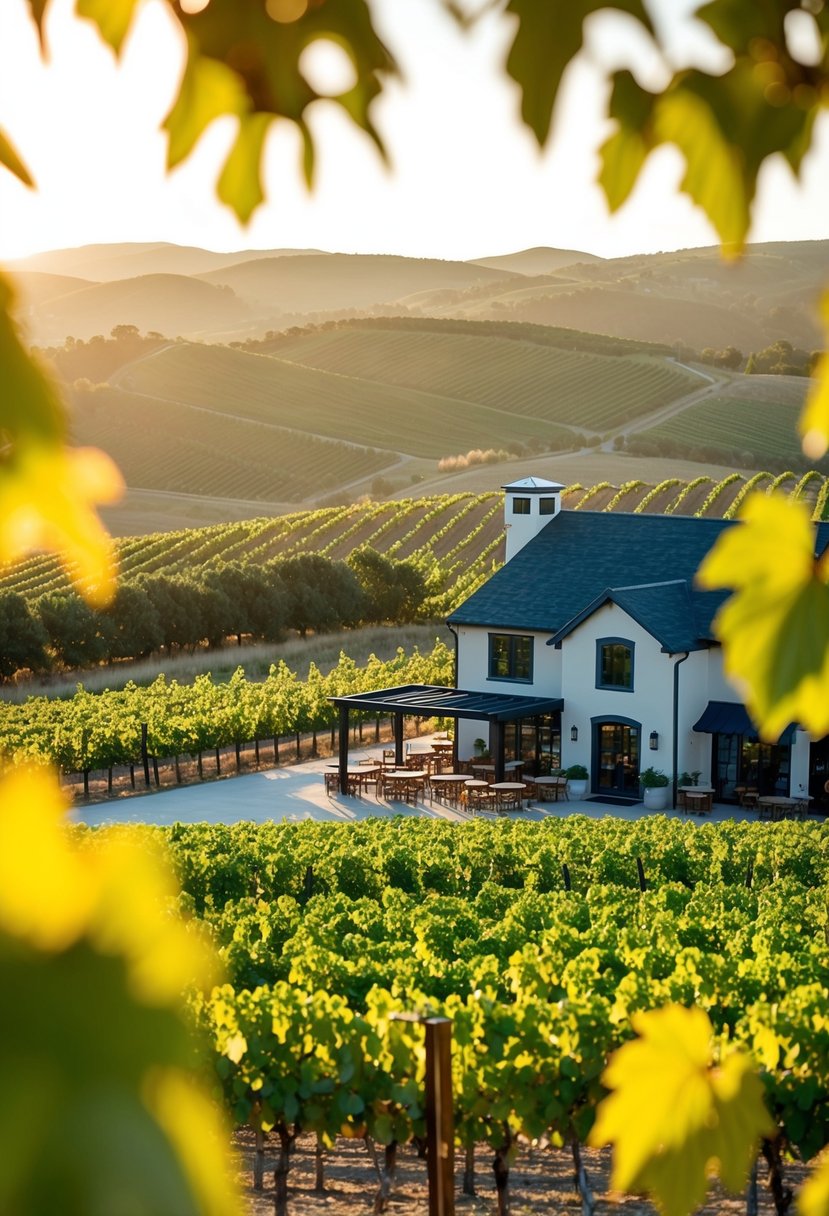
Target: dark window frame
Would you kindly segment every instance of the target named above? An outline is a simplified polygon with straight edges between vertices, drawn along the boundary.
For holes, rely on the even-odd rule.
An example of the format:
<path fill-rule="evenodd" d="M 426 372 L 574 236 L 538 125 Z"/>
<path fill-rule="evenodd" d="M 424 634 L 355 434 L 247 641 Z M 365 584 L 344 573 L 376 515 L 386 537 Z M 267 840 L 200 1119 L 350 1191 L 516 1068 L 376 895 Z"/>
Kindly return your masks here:
<path fill-rule="evenodd" d="M 534 676 L 534 636 L 525 634 L 495 633 L 488 633 L 488 679 L 497 681 L 532 684 Z M 507 640 L 507 674 L 498 674 L 494 669 L 495 657 L 493 653 L 494 643 Z M 516 675 L 518 643 L 529 643 L 528 668 L 528 675 Z"/>
<path fill-rule="evenodd" d="M 635 692 L 635 642 L 630 639 L 621 637 L 604 637 L 596 639 L 596 672 L 595 685 L 597 689 L 630 693 Z M 604 649 L 610 646 L 623 646 L 629 651 L 630 659 L 630 684 L 605 682 L 603 677 L 604 671 Z"/>
<path fill-rule="evenodd" d="M 529 497 L 517 496 L 512 499 L 512 514 L 519 515 L 531 515 L 532 511 L 531 509 L 532 501 Z"/>
<path fill-rule="evenodd" d="M 539 503 L 539 512 L 540 516 L 551 516 L 557 513 L 558 500 L 556 496 L 549 496 L 540 498 Z"/>

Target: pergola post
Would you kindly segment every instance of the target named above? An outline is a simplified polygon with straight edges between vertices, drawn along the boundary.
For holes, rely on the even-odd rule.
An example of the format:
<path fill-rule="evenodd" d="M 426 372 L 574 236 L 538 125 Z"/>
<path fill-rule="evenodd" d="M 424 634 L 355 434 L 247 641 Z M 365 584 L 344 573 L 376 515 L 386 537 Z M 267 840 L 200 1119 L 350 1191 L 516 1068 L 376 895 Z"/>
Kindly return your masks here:
<path fill-rule="evenodd" d="M 395 766 L 402 767 L 404 759 L 403 752 L 403 739 L 404 717 L 402 710 L 394 712 L 394 733 L 395 755 Z"/>
<path fill-rule="evenodd" d="M 505 762 L 504 751 L 505 740 L 504 723 L 498 720 L 493 720 L 490 725 L 492 753 L 495 767 L 495 782 L 503 782 L 505 771 L 504 766 Z"/>
<path fill-rule="evenodd" d="M 349 708 L 348 704 L 339 704 L 339 752 L 338 756 L 339 770 L 339 785 L 340 793 L 344 795 L 348 794 L 348 761 L 350 718 Z"/>

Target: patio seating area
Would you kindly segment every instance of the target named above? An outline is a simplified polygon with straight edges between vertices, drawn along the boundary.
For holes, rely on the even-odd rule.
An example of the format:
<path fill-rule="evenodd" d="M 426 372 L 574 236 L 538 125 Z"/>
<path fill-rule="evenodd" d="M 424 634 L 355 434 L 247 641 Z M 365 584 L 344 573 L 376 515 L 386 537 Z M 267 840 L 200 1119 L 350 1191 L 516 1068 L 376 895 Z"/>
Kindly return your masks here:
<path fill-rule="evenodd" d="M 125 799 L 117 798 L 73 810 L 72 819 L 90 824 L 125 823 L 165 824 L 206 822 L 217 823 L 319 820 L 337 822 L 408 815 L 471 823 L 476 817 L 536 820 L 574 815 L 597 819 L 609 816 L 633 821 L 651 813 L 640 803 L 630 806 L 612 806 L 569 797 L 565 782 L 553 784 L 523 774 L 522 780 L 503 783 L 524 788 L 499 792 L 492 787 L 496 783 L 451 769 L 451 751 L 444 749 L 450 760 L 440 773 L 394 765 L 394 751 L 380 744 L 349 751 L 346 794 L 339 790 L 339 765 L 326 758 Z M 802 799 L 793 806 L 751 807 L 721 804 L 713 799 L 711 809 L 696 817 L 681 809 L 664 811 L 668 818 L 704 822 L 776 820 L 806 816 Z M 419 738 L 409 752 L 437 750 L 432 736 Z"/>

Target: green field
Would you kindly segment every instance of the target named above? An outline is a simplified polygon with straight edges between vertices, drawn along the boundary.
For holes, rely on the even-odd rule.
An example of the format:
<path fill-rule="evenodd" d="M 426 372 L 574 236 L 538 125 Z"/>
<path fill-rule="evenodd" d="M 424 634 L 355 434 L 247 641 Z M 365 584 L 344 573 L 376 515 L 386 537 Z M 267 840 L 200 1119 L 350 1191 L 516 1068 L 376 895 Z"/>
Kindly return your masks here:
<path fill-rule="evenodd" d="M 292 428 L 309 433 L 434 459 L 474 447 L 490 447 L 510 440 L 551 442 L 570 434 L 538 417 L 517 417 L 508 406 L 498 408 L 433 393 L 398 387 L 305 367 L 283 360 L 222 347 L 182 344 L 129 368 L 123 376 L 123 387 L 144 394 L 204 407 L 230 416 Z M 309 495 L 314 492 L 314 468 L 305 471 Z"/>
<path fill-rule="evenodd" d="M 308 495 L 310 477 L 320 495 L 348 483 L 369 477 L 397 463 L 397 454 L 310 435 L 302 431 L 259 423 L 240 417 L 234 419 L 175 401 L 161 401 L 114 389 L 76 393 L 72 435 L 76 442 L 100 446 L 116 460 L 131 487 L 267 501 L 299 501 Z"/>
<path fill-rule="evenodd" d="M 710 455 L 717 449 L 725 453 L 736 451 L 750 453 L 760 467 L 764 459 L 785 460 L 797 465 L 803 461 L 796 428 L 799 410 L 796 406 L 768 400 L 749 400 L 731 396 L 718 396 L 705 399 L 674 417 L 641 434 L 654 441 L 668 440 L 685 445 L 689 449 L 703 449 Z"/>
<path fill-rule="evenodd" d="M 411 328 L 391 330 L 354 325 L 279 341 L 278 355 L 281 359 L 358 379 L 416 389 L 489 406 L 516 414 L 603 433 L 629 418 L 638 417 L 698 388 L 703 381 L 659 356 L 611 356 L 560 349 L 512 339 L 435 330 L 424 332 Z"/>

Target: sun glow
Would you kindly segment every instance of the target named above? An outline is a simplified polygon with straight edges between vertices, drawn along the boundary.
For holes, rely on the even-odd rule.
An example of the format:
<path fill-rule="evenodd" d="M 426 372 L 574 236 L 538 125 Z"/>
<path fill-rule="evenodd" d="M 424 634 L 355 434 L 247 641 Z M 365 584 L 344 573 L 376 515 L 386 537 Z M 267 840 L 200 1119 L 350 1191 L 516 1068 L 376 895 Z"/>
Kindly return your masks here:
<path fill-rule="evenodd" d="M 289 123 L 275 123 L 268 142 L 266 181 L 269 201 L 246 230 L 213 197 L 214 183 L 234 134 L 230 118 L 212 124 L 190 161 L 169 175 L 165 173 L 166 141 L 160 127 L 175 94 L 184 56 L 179 32 L 162 0 L 146 0 L 118 63 L 88 23 L 73 16 L 73 0 L 53 0 L 47 22 L 48 63 L 44 65 L 24 0 L 5 0 L 0 11 L 0 128 L 6 129 L 34 174 L 38 189 L 31 191 L 0 171 L 0 256 L 9 259 L 42 249 L 110 241 L 163 240 L 222 249 L 249 247 L 303 247 L 463 259 L 544 244 L 612 255 L 715 243 L 711 229 L 696 209 L 677 193 L 683 162 L 670 148 L 653 156 L 631 202 L 612 218 L 596 185 L 597 148 L 606 133 L 601 79 L 588 61 L 574 64 L 567 75 L 563 110 L 552 146 L 541 155 L 517 119 L 517 91 L 502 74 L 506 32 L 502 20 L 487 16 L 471 36 L 463 36 L 437 5 L 375 5 L 379 31 L 401 60 L 405 83 L 391 82 L 374 115 L 392 153 L 392 170 L 384 169 L 371 145 L 328 101 L 315 102 L 308 115 L 320 149 L 316 189 L 310 196 L 301 180 L 299 140 Z M 783 165 L 769 165 L 762 174 L 762 201 L 751 236 L 755 241 L 829 236 L 814 153 L 799 188 Z M 611 58 L 613 38 L 591 40 Z M 643 53 L 642 72 L 657 70 Z"/>

